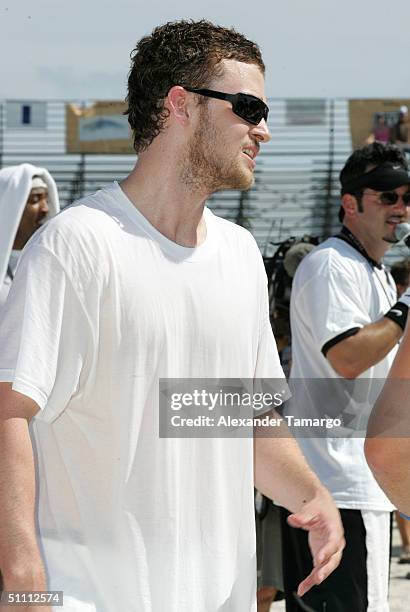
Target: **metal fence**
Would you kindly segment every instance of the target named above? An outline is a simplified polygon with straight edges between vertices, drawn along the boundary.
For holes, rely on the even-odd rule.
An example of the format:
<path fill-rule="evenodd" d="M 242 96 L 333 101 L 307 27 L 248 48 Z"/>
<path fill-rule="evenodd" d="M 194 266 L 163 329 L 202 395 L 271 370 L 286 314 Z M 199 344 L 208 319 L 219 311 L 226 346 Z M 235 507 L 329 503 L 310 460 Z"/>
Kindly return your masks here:
<path fill-rule="evenodd" d="M 255 173 L 255 184 L 249 192 L 226 191 L 213 194 L 208 204 L 217 214 L 248 227 L 255 237 L 263 253 L 269 255 L 275 249 L 274 244 L 293 236 L 313 235 L 323 239 L 338 230 L 337 212 L 339 207 L 339 192 L 338 173 L 352 149 L 349 124 L 348 101 L 341 99 L 294 100 L 271 99 L 269 121 L 272 140 L 261 148 Z M 63 207 L 77 198 L 101 188 L 114 180 L 121 180 L 135 164 L 135 157 L 131 155 L 74 155 L 65 153 L 65 101 L 46 101 L 46 125 L 42 129 L 7 126 L 7 106 L 11 101 L 0 101 L 0 167 L 26 162 L 47 167 L 57 182 Z M 403 248 L 395 247 L 388 260 L 396 259 L 407 254 Z"/>

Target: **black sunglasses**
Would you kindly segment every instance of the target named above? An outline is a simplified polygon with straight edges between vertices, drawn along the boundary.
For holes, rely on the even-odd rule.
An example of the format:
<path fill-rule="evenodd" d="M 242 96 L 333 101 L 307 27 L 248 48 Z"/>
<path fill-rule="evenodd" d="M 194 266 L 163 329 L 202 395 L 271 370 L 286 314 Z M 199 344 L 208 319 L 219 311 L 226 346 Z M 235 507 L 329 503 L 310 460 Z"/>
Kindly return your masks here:
<path fill-rule="evenodd" d="M 197 89 L 186 87 L 184 87 L 187 91 L 209 97 L 229 101 L 232 105 L 232 109 L 235 114 L 246 121 L 254 125 L 258 125 L 263 119 L 267 121 L 269 110 L 268 106 L 260 99 L 252 95 L 243 93 L 230 94 L 208 89 Z"/>
<path fill-rule="evenodd" d="M 370 196 L 377 197 L 380 203 L 384 205 L 390 206 L 395 205 L 398 201 L 401 196 L 403 202 L 406 206 L 410 206 L 410 192 L 407 192 L 400 196 L 395 192 L 389 191 L 385 191 L 387 192 L 382 192 L 378 194 L 374 194 L 362 192 L 362 195 L 366 195 Z"/>

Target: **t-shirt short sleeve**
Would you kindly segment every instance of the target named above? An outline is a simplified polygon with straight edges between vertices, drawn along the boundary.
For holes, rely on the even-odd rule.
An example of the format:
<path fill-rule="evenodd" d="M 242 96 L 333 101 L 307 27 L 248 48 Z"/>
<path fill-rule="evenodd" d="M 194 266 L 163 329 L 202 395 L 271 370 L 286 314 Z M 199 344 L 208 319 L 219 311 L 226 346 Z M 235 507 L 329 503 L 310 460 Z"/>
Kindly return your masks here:
<path fill-rule="evenodd" d="M 33 399 L 43 412 L 37 416 L 47 421 L 52 421 L 64 410 L 68 402 L 76 391 L 81 373 L 85 366 L 91 338 L 90 327 L 85 309 L 63 265 L 47 247 L 36 244 L 28 249 L 23 255 L 0 321 L 0 381 L 11 382 L 13 389 Z"/>
<path fill-rule="evenodd" d="M 292 297 L 296 306 L 297 316 L 302 316 L 306 326 L 308 326 L 313 336 L 316 346 L 324 353 L 339 341 L 355 333 L 364 326 L 370 323 L 369 310 L 365 303 L 365 299 L 360 290 L 360 280 L 355 277 L 353 272 L 349 272 L 337 261 L 329 261 L 327 266 L 321 266 L 317 273 L 311 274 L 306 282 L 300 284 L 298 289 Z"/>
<path fill-rule="evenodd" d="M 259 340 L 255 374 L 255 378 L 284 378 L 283 370 L 280 361 L 275 340 L 273 334 L 269 319 L 268 317 L 267 321 L 263 322 Z"/>
<path fill-rule="evenodd" d="M 273 333 L 269 317 L 269 305 L 266 275 L 263 270 L 260 294 L 260 328 L 256 364 L 254 378 L 254 393 L 261 393 L 271 397 L 280 397 L 283 404 L 290 397 L 290 393 L 280 361 L 276 343 Z M 268 402 L 262 409 L 257 410 L 257 416 L 260 416 L 266 412 L 270 412 L 273 406 L 276 408 L 282 404 L 275 404 Z"/>
<path fill-rule="evenodd" d="M 269 316 L 269 303 L 267 277 L 259 250 L 255 245 L 257 252 L 257 267 L 259 291 L 259 329 L 258 348 L 254 378 L 284 378 L 284 373 L 280 362 L 275 339 L 273 334 Z"/>

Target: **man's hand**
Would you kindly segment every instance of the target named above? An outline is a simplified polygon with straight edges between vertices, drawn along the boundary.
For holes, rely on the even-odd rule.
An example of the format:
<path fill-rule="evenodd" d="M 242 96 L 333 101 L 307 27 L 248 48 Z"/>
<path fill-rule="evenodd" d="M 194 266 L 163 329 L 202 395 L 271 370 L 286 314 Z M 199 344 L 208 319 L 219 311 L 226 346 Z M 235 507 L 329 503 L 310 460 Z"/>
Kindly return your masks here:
<path fill-rule="evenodd" d="M 328 491 L 322 490 L 298 512 L 288 517 L 288 524 L 295 528 L 301 528 L 309 532 L 309 544 L 313 559 L 313 570 L 299 585 L 297 593 L 302 596 L 315 585 L 322 583 L 339 564 L 341 560 L 343 550 L 345 546 L 344 532 L 339 513 Z"/>
<path fill-rule="evenodd" d="M 307 592 L 311 587 L 322 582 L 339 565 L 345 544 L 344 533 L 339 512 L 330 494 L 309 467 L 297 443 L 292 437 L 286 424 L 282 422 L 279 427 L 265 428 L 255 427 L 254 444 L 255 459 L 254 463 L 256 488 L 279 505 L 294 513 L 288 517 L 288 523 L 293 527 L 301 528 L 309 531 L 309 541 L 314 567 L 310 575 L 299 585 L 298 592 L 300 596 Z M 273 410 L 269 415 L 277 415 Z"/>
<path fill-rule="evenodd" d="M 11 593 L 24 592 L 31 593 L 29 592 L 47 591 L 47 586 L 45 568 L 39 552 L 35 547 L 32 551 L 26 550 L 25 554 L 21 553 L 17 554 L 14 559 L 7 559 L 7 564 L 3 566 L 3 591 Z M 52 612 L 49 606 L 26 605 L 22 604 L 18 606 L 18 610 L 28 610 L 31 612 Z M 15 612 L 15 606 L 6 606 L 0 606 L 0 612 Z"/>

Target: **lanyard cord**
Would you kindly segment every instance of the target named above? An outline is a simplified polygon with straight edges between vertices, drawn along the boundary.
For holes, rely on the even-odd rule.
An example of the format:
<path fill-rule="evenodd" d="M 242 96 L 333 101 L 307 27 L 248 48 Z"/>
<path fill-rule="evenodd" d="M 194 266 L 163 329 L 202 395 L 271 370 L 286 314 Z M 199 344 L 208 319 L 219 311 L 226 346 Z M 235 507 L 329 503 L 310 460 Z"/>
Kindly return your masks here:
<path fill-rule="evenodd" d="M 335 237 L 340 239 L 347 243 L 362 255 L 370 265 L 372 270 L 386 297 L 389 307 L 393 306 L 394 302 L 392 302 L 384 284 L 377 271 L 378 270 L 384 271 L 387 282 L 390 287 L 392 287 L 389 275 L 382 263 L 377 262 L 372 258 L 368 254 L 358 239 L 344 226 L 343 226 L 340 233 L 335 236 Z"/>
<path fill-rule="evenodd" d="M 383 269 L 383 265 L 377 262 L 372 258 L 368 254 L 358 239 L 344 226 L 343 226 L 340 233 L 335 236 L 335 237 L 340 239 L 349 244 L 356 250 L 374 267 L 379 269 Z"/>

